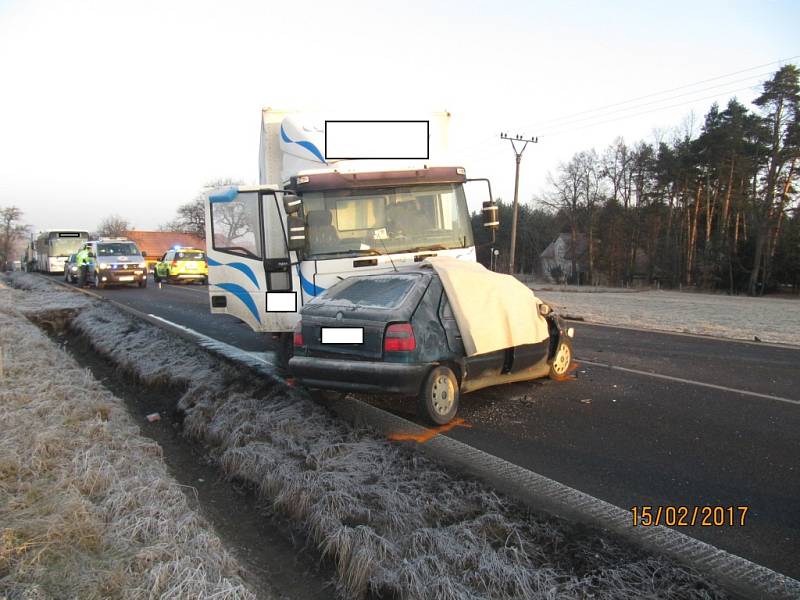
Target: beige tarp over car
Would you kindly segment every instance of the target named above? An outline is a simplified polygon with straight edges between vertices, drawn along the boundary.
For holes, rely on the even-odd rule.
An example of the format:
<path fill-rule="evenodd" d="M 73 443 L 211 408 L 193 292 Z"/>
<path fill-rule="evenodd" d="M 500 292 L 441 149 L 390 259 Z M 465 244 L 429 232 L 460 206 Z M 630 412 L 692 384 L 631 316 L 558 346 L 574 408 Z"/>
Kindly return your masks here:
<path fill-rule="evenodd" d="M 461 334 L 467 355 L 471 356 L 500 350 L 510 347 L 541 342 L 549 337 L 547 321 L 538 313 L 541 302 L 529 288 L 512 276 L 492 272 L 476 262 L 470 262 L 442 256 L 427 259 L 441 279 Z"/>

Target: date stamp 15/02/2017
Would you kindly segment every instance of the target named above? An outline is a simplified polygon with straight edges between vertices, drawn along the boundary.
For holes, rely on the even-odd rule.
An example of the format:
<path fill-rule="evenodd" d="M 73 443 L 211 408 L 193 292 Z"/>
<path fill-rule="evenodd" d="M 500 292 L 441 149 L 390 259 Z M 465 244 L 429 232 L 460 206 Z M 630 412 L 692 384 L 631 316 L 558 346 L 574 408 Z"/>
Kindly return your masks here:
<path fill-rule="evenodd" d="M 641 505 L 630 508 L 633 520 L 633 526 L 656 526 L 663 525 L 671 527 L 685 527 L 698 525 L 704 527 L 744 527 L 750 506 L 697 506 L 675 505 L 661 506 Z"/>

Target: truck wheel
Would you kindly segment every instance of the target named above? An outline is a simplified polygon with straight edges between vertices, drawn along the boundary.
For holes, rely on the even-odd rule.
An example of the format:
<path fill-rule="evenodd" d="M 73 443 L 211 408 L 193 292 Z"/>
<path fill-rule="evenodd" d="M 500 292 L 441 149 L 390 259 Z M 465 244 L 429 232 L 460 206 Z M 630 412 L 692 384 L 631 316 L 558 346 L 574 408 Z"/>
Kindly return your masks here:
<path fill-rule="evenodd" d="M 426 419 L 437 425 L 444 425 L 453 419 L 458 409 L 459 401 L 459 383 L 454 373 L 449 367 L 439 366 L 430 371 L 424 383 L 418 397 L 418 415 L 422 418 Z"/>
<path fill-rule="evenodd" d="M 278 348 L 276 353 L 277 357 L 277 368 L 285 373 L 288 371 L 288 365 L 289 361 L 293 355 L 293 333 L 281 333 L 278 340 Z"/>
<path fill-rule="evenodd" d="M 147 286 L 147 279 L 146 275 L 143 279 L 138 282 L 138 287 L 141 288 L 146 288 Z"/>
<path fill-rule="evenodd" d="M 568 343 L 561 341 L 550 366 L 549 377 L 556 380 L 563 379 L 568 372 L 572 359 L 571 349 Z"/>

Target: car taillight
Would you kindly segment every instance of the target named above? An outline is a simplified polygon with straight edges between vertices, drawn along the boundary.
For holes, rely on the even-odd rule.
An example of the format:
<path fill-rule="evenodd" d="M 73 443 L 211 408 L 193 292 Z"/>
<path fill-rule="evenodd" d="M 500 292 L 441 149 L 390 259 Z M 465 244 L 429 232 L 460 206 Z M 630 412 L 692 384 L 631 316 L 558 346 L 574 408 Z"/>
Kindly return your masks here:
<path fill-rule="evenodd" d="M 293 346 L 298 347 L 305 345 L 303 340 L 301 323 L 298 322 L 294 330 L 293 339 Z"/>
<path fill-rule="evenodd" d="M 416 348 L 416 342 L 413 329 L 410 323 L 396 323 L 388 326 L 386 330 L 384 341 L 384 352 L 411 351 Z"/>
<path fill-rule="evenodd" d="M 172 262 L 171 260 L 171 266 L 172 268 L 176 268 L 178 266 L 178 262 L 177 260 L 173 260 Z"/>

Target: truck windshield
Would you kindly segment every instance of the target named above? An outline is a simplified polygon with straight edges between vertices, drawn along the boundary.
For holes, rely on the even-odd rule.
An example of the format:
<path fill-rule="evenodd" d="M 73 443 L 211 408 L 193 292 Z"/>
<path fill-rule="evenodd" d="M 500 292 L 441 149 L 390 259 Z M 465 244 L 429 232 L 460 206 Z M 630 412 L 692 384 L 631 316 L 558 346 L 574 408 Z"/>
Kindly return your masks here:
<path fill-rule="evenodd" d="M 124 256 L 139 255 L 140 252 L 136 245 L 132 243 L 105 243 L 103 244 L 98 244 L 98 254 L 101 256 Z"/>
<path fill-rule="evenodd" d="M 308 228 L 307 235 L 306 256 L 322 256 L 396 253 L 470 247 L 473 242 L 465 196 L 461 184 L 437 184 L 361 190 L 335 190 L 307 193 L 302 196 Z"/>

